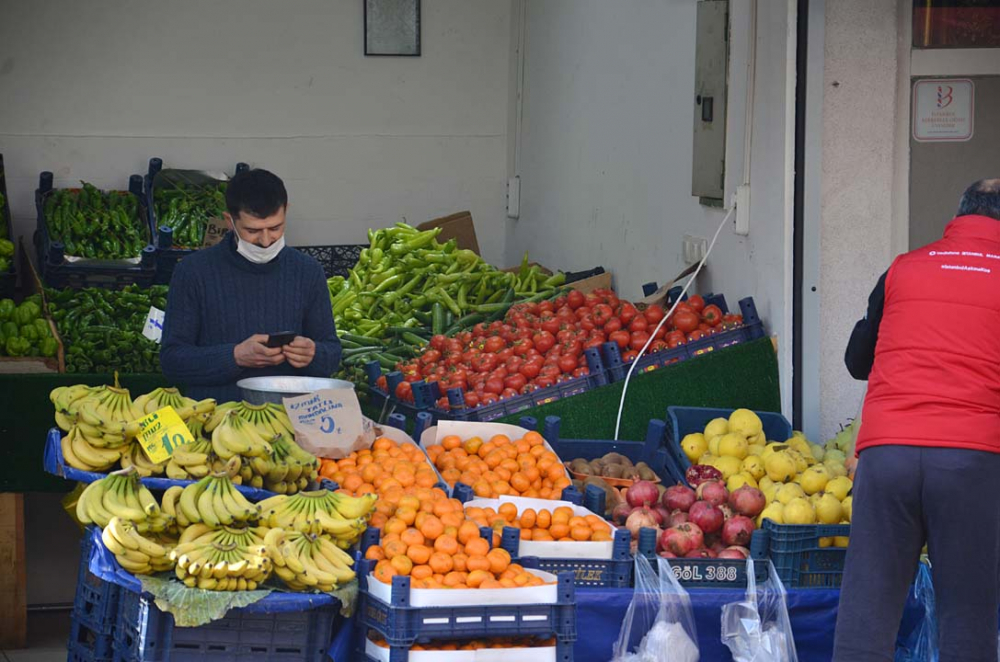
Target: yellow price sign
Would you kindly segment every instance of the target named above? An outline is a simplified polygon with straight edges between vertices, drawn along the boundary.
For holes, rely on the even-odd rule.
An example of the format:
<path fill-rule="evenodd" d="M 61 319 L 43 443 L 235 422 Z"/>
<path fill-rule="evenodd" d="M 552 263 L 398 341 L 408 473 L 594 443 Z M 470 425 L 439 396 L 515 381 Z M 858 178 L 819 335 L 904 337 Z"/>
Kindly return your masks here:
<path fill-rule="evenodd" d="M 167 406 L 146 416 L 138 421 L 140 431 L 137 438 L 147 456 L 153 463 L 160 463 L 169 459 L 177 447 L 194 441 L 194 437 L 184 422 L 171 406 Z"/>

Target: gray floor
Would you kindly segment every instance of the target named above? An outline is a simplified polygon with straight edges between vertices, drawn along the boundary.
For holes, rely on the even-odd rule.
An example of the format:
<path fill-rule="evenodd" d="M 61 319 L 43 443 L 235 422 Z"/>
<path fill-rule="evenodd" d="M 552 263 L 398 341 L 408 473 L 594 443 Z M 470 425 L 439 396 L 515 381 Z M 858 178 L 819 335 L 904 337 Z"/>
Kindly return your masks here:
<path fill-rule="evenodd" d="M 65 662 L 67 658 L 67 651 L 66 647 L 70 631 L 70 610 L 46 612 L 29 612 L 28 621 L 28 648 L 20 650 L 10 650 L 0 651 L 0 658 L 5 662 Z"/>

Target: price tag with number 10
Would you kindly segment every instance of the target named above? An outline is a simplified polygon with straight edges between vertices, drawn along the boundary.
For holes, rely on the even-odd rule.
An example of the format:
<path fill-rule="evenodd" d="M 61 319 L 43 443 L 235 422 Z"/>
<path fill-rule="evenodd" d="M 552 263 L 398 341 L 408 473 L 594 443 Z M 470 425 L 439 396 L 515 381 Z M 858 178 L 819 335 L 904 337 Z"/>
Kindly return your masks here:
<path fill-rule="evenodd" d="M 155 463 L 160 463 L 169 459 L 177 447 L 194 441 L 194 437 L 184 422 L 172 407 L 167 406 L 146 416 L 138 421 L 140 428 L 138 439 L 144 451 L 151 461 Z"/>

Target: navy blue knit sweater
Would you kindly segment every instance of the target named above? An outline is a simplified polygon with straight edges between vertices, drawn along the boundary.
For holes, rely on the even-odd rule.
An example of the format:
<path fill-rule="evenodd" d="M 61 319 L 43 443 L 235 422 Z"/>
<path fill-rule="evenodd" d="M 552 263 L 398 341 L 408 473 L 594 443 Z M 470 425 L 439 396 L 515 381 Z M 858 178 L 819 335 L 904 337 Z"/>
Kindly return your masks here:
<path fill-rule="evenodd" d="M 246 377 L 284 375 L 330 376 L 338 369 L 342 348 L 336 335 L 325 277 L 321 266 L 312 258 L 292 248 L 285 247 L 274 260 L 265 264 L 253 264 L 237 253 L 232 233 L 214 247 L 195 252 L 178 263 L 171 278 L 160 353 L 162 370 L 165 376 L 182 388 L 185 395 L 197 399 L 212 397 L 220 402 L 241 399 L 235 382 Z M 310 338 L 316 342 L 316 354 L 310 365 L 298 370 L 287 363 L 267 368 L 242 368 L 235 363 L 234 347 L 254 334 L 268 334 L 287 331 Z"/>

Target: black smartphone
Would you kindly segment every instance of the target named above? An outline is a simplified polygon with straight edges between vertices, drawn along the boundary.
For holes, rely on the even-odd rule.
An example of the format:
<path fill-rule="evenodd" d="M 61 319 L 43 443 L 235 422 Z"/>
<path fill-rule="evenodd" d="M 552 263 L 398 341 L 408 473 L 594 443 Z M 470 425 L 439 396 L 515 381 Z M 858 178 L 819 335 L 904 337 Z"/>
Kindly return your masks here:
<path fill-rule="evenodd" d="M 278 348 L 290 344 L 296 336 L 296 334 L 292 332 L 280 332 L 282 333 L 270 334 L 268 335 L 268 339 L 265 344 L 268 348 Z"/>

